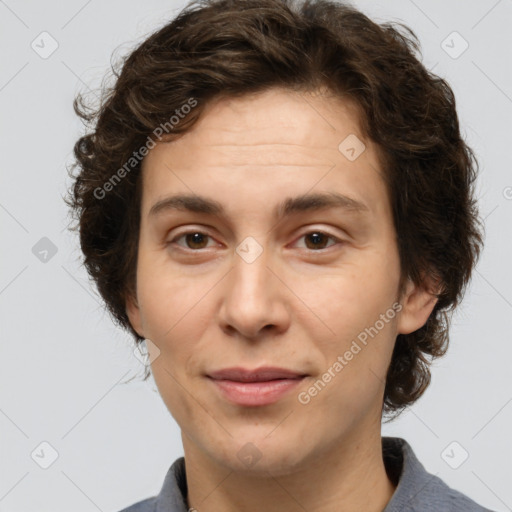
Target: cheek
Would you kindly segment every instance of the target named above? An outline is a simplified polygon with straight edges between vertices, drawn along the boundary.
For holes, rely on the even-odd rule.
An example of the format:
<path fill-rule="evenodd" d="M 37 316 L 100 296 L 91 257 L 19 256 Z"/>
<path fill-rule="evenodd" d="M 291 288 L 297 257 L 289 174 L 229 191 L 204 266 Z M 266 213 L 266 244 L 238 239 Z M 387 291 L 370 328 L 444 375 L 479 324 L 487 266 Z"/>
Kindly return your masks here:
<path fill-rule="evenodd" d="M 172 360 L 164 356 L 157 359 L 151 364 L 152 374 L 160 395 L 169 412 L 179 425 L 183 425 L 187 420 L 187 418 L 196 417 L 198 413 L 197 405 L 186 391 L 189 383 L 179 370 L 182 366 L 177 354 L 173 354 Z"/>
<path fill-rule="evenodd" d="M 155 266 L 148 266 L 139 273 L 138 294 L 143 332 L 161 351 L 152 364 L 152 372 L 160 392 L 166 404 L 181 407 L 187 403 L 179 398 L 184 394 L 189 375 L 194 374 L 198 352 L 198 345 L 208 324 L 208 319 L 212 313 L 207 310 L 208 302 L 204 299 L 207 291 L 192 283 L 190 278 L 176 276 L 162 270 Z"/>
<path fill-rule="evenodd" d="M 148 277 L 145 286 L 141 291 L 141 312 L 146 336 L 158 346 L 160 354 L 152 363 L 152 373 L 160 394 L 169 411 L 179 424 L 189 417 L 195 417 L 197 406 L 187 392 L 191 387 L 191 376 L 198 376 L 198 357 L 201 351 L 198 347 L 207 323 L 208 312 L 206 310 L 207 303 L 203 300 L 204 292 L 184 282 L 183 278 L 165 280 Z"/>
<path fill-rule="evenodd" d="M 325 358 L 325 365 L 320 374 L 313 379 L 304 390 L 310 397 L 311 411 L 316 410 L 318 418 L 327 418 L 332 428 L 338 428 L 342 425 L 356 424 L 367 414 L 379 416 L 385 384 L 387 370 L 392 354 L 396 332 L 396 321 L 391 317 L 395 310 L 391 309 L 386 322 L 378 318 L 368 323 L 364 318 L 341 320 L 336 325 L 338 334 L 336 343 L 326 343 L 320 348 Z"/>
<path fill-rule="evenodd" d="M 173 269 L 156 261 L 151 261 L 147 258 L 140 261 L 137 277 L 138 286 L 137 290 L 141 314 L 141 319 L 146 336 L 158 344 L 158 340 L 165 345 L 169 339 L 182 338 L 194 339 L 191 333 L 187 334 L 187 330 L 203 324 L 198 317 L 204 315 L 205 297 L 217 281 L 206 275 L 198 276 L 189 276 L 178 273 Z"/>
<path fill-rule="evenodd" d="M 347 339 L 357 336 L 361 331 L 375 323 L 393 304 L 396 298 L 397 279 L 393 274 L 392 265 L 386 265 L 375 261 L 366 265 L 351 265 L 338 272 L 334 272 L 309 279 L 302 278 L 300 285 L 296 288 L 297 294 L 315 315 L 315 327 L 322 323 L 322 331 L 330 333 L 333 340 Z"/>
<path fill-rule="evenodd" d="M 330 368 L 335 377 L 326 376 L 330 381 L 327 387 L 331 390 L 324 394 L 325 403 L 337 409 L 342 405 L 355 412 L 370 401 L 375 400 L 383 388 L 396 337 L 396 322 L 398 305 L 395 301 L 396 297 L 397 276 L 393 273 L 397 271 L 396 262 L 376 255 L 363 259 L 339 272 L 317 277 L 314 283 L 303 282 L 300 292 L 305 302 L 319 317 L 311 316 L 302 324 L 309 326 L 309 336 L 322 356 L 324 367 L 319 371 L 327 372 Z M 319 324 L 326 334 L 319 337 Z"/>

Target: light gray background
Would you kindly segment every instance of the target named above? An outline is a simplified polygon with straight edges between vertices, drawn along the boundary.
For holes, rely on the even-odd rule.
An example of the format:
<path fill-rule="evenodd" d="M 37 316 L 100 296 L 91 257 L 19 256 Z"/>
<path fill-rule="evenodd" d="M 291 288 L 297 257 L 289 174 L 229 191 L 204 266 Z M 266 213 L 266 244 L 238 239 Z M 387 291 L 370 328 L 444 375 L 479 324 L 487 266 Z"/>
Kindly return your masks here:
<path fill-rule="evenodd" d="M 62 199 L 69 183 L 65 166 L 71 162 L 71 149 L 82 129 L 71 108 L 75 93 L 98 86 L 109 65 L 112 52 L 122 54 L 176 14 L 186 3 L 157 0 L 136 1 L 116 0 L 28 1 L 0 0 L 0 132 L 2 185 L 0 189 L 0 217 L 3 245 L 0 272 L 1 343 L 0 352 L 0 511 L 114 511 L 158 492 L 169 465 L 183 453 L 178 428 L 159 397 L 153 383 L 142 383 L 143 367 L 133 354 L 131 337 L 113 326 L 81 266 L 77 238 L 66 230 L 68 213 Z M 486 247 L 463 305 L 454 319 L 448 355 L 434 364 L 432 384 L 422 399 L 393 423 L 384 426 L 382 434 L 406 437 L 427 469 L 482 504 L 497 511 L 512 510 L 511 461 L 512 390 L 510 373 L 512 318 L 512 248 L 510 230 L 512 216 L 511 133 L 512 109 L 511 37 L 512 1 L 401 0 L 372 2 L 364 0 L 354 3 L 377 21 L 402 20 L 417 32 L 422 43 L 425 65 L 449 81 L 454 90 L 465 135 L 477 153 L 482 169 L 477 191 L 487 230 Z M 48 31 L 60 46 L 45 60 L 30 47 L 33 40 L 42 47 L 40 32 Z M 42 237 L 48 237 L 59 251 L 44 264 L 31 250 Z M 454 461 L 466 450 L 470 457 L 457 469 L 451 468 L 441 454 L 452 441 L 459 443 L 449 454 Z M 35 449 L 40 463 L 49 460 L 50 450 L 39 445 L 46 440 L 58 453 L 58 459 L 47 469 L 42 469 L 30 456 Z M 443 40 L 457 54 L 464 42 L 451 32 L 458 32 L 470 47 L 456 59 L 442 48 Z"/>

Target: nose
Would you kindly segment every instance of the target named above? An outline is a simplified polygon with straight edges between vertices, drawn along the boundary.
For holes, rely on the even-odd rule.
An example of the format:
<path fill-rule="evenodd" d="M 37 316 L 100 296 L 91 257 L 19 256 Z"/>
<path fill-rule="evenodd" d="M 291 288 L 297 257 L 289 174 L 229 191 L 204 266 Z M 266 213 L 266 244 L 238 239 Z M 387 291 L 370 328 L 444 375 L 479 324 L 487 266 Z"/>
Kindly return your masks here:
<path fill-rule="evenodd" d="M 247 260 L 235 253 L 233 267 L 224 280 L 223 297 L 219 313 L 219 325 L 229 335 L 252 340 L 262 338 L 271 334 L 281 334 L 289 328 L 290 322 L 290 292 L 284 283 L 284 279 L 274 267 L 268 250 L 264 249 L 262 253 L 253 261 Z"/>

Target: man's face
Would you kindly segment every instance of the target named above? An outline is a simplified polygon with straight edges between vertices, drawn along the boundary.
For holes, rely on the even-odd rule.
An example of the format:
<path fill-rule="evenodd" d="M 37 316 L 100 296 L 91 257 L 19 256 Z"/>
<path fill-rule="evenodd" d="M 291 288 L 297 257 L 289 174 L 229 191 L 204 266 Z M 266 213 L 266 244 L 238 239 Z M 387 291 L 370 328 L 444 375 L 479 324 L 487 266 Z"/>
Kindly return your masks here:
<path fill-rule="evenodd" d="M 391 211 L 375 146 L 361 135 L 353 105 L 341 99 L 274 89 L 258 95 L 212 103 L 192 130 L 174 142 L 157 144 L 143 161 L 143 189 L 137 275 L 137 304 L 128 301 L 127 309 L 133 327 L 161 350 L 151 369 L 163 400 L 181 428 L 185 453 L 193 451 L 232 469 L 257 471 L 268 469 L 275 475 L 287 472 L 348 442 L 357 442 L 379 432 L 386 373 L 397 334 L 405 331 L 397 303 L 400 266 Z M 236 367 L 251 370 L 267 367 L 281 367 L 304 377 L 271 383 L 239 384 L 211 379 L 213 372 Z M 355 203 L 322 208 L 292 209 L 280 217 L 273 216 L 283 201 L 305 195 L 335 193 L 352 199 Z M 154 204 L 176 195 L 198 196 L 218 203 L 224 212 L 199 212 L 162 206 L 150 212 Z"/>

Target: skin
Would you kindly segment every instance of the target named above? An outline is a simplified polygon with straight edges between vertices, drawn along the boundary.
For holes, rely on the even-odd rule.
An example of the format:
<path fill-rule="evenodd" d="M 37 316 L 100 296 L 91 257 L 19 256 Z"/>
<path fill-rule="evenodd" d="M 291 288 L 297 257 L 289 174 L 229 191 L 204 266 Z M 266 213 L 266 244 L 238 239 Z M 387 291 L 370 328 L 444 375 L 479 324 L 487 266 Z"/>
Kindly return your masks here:
<path fill-rule="evenodd" d="M 277 88 L 238 99 L 224 98 L 209 104 L 194 129 L 174 141 L 155 145 L 144 160 L 136 297 L 127 300 L 127 311 L 133 328 L 161 350 L 152 363 L 152 372 L 164 403 L 181 428 L 186 465 L 189 506 L 202 511 L 382 511 L 396 489 L 385 472 L 381 442 L 381 415 L 386 374 L 397 334 L 413 332 L 425 324 L 435 304 L 435 296 L 408 282 L 403 297 L 398 296 L 400 265 L 389 199 L 381 174 L 378 148 L 361 133 L 354 104 L 325 93 L 299 93 Z M 204 374 L 232 366 L 246 367 L 279 366 L 309 374 L 301 385 L 275 403 L 256 407 L 239 406 L 227 401 Z M 296 213 L 277 222 L 271 210 L 285 198 L 307 193 L 335 191 L 355 199 L 369 207 L 364 213 L 338 208 Z M 349 348 L 360 332 L 371 326 L 399 300 L 402 308 L 307 405 L 298 402 L 298 394 L 309 389 Z M 226 210 L 225 216 L 166 209 L 154 216 L 148 213 L 155 203 L 175 193 L 192 193 L 219 201 Z M 365 151 L 354 161 L 349 161 L 337 146 L 352 133 L 367 145 Z M 263 252 L 248 264 L 235 250 L 249 235 L 257 241 Z M 250 442 L 259 460 L 250 466 L 236 455 Z M 326 233 L 326 237 L 312 238 L 311 231 Z"/>

